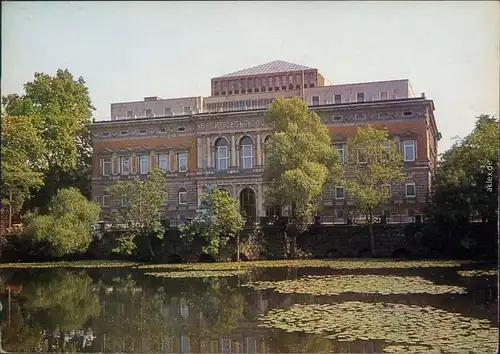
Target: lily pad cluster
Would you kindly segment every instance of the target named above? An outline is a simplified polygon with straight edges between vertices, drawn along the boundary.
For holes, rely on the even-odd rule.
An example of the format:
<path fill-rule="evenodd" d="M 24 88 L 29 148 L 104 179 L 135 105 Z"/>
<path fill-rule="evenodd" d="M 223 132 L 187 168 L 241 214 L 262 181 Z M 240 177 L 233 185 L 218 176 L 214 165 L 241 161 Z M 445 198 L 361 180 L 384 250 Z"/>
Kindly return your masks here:
<path fill-rule="evenodd" d="M 386 295 L 393 294 L 415 294 L 419 293 L 436 294 L 452 293 L 459 294 L 466 293 L 466 289 L 458 286 L 438 285 L 421 277 L 415 276 L 397 276 L 375 275 L 329 275 L 325 276 L 307 276 L 296 280 L 270 281 L 249 283 L 242 285 L 257 290 L 273 289 L 280 293 L 295 293 L 317 295 L 339 295 L 343 293 L 361 293 Z"/>
<path fill-rule="evenodd" d="M 157 277 L 176 278 L 197 278 L 220 277 L 228 277 L 246 274 L 246 271 L 240 270 L 229 270 L 225 271 L 184 271 L 162 272 L 157 272 L 146 273 L 144 274 Z"/>
<path fill-rule="evenodd" d="M 498 271 L 497 269 L 493 269 L 491 270 L 474 270 L 458 271 L 457 273 L 462 276 L 466 277 L 483 276 L 496 276 L 498 275 Z"/>
<path fill-rule="evenodd" d="M 443 352 L 458 353 L 470 352 L 491 353 L 496 352 L 498 336 L 498 328 L 492 327 L 489 321 L 466 317 L 456 313 L 452 313 L 428 306 L 424 307 L 387 303 L 344 302 L 332 304 L 296 304 L 288 309 L 273 309 L 259 319 L 263 322 L 258 326 L 281 329 L 290 332 L 302 332 L 314 334 L 321 334 L 328 338 L 342 342 L 348 342 L 358 340 L 381 340 L 387 343 L 386 351 L 401 353 L 428 352 L 439 353 Z"/>
<path fill-rule="evenodd" d="M 291 267 L 310 268 L 315 268 L 352 269 L 395 269 L 443 267 L 459 267 L 467 262 L 449 261 L 404 261 L 382 260 L 279 260 L 277 261 L 261 261 L 239 262 L 203 263 L 169 264 L 139 265 L 138 268 L 143 269 L 159 269 L 163 268 L 191 270 L 218 270 L 263 268 Z"/>
<path fill-rule="evenodd" d="M 119 261 L 74 261 L 72 262 L 44 262 L 22 263 L 0 263 L 0 269 L 5 268 L 24 268 L 28 269 L 61 268 L 117 268 L 134 267 L 142 264 L 137 262 Z"/>

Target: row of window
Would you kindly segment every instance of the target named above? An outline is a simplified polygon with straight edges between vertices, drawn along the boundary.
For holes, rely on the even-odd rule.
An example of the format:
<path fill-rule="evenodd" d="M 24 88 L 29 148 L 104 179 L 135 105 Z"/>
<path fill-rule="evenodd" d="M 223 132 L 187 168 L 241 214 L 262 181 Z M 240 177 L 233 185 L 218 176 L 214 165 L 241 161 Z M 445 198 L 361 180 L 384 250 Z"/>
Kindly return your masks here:
<path fill-rule="evenodd" d="M 188 194 L 187 189 L 182 187 L 178 191 L 178 204 L 181 205 L 185 205 L 188 203 L 188 199 L 187 198 Z M 102 206 L 110 206 L 110 196 L 106 194 L 105 193 L 102 197 Z"/>
<path fill-rule="evenodd" d="M 302 84 L 306 87 L 315 87 L 316 81 L 316 76 L 314 72 L 308 72 L 310 73 L 305 73 L 303 79 L 301 74 L 291 75 L 282 75 L 271 77 L 250 78 L 244 79 L 231 80 L 213 81 L 212 86 L 212 90 L 215 96 L 236 94 L 243 93 L 274 91 L 290 89 L 296 88 L 296 89 L 300 88 Z"/>
<path fill-rule="evenodd" d="M 137 156 L 138 160 L 139 174 L 149 174 L 151 170 L 151 159 L 149 154 L 145 154 Z M 120 156 L 119 161 L 117 174 L 126 175 L 131 174 L 131 169 L 132 157 L 128 156 Z M 188 168 L 188 152 L 180 152 L 176 154 L 176 164 L 178 172 L 187 172 Z M 166 172 L 175 170 L 175 166 L 170 166 L 170 154 L 158 154 L 157 159 L 159 168 Z M 101 170 L 103 176 L 108 176 L 112 174 L 112 157 L 103 157 L 101 160 Z"/>
<path fill-rule="evenodd" d="M 229 160 L 230 156 L 229 147 L 229 142 L 223 138 L 219 138 L 215 144 L 215 170 L 227 170 L 229 167 Z M 245 169 L 250 169 L 254 167 L 254 156 L 253 141 L 250 137 L 246 136 L 240 140 L 240 168 Z"/>
<path fill-rule="evenodd" d="M 405 162 L 411 162 L 416 160 L 416 140 L 403 140 L 403 156 Z M 338 153 L 340 157 L 341 163 L 345 163 L 346 154 L 345 143 L 338 143 L 334 145 L 335 149 L 337 153 Z M 357 158 L 358 163 L 367 163 L 366 156 L 363 152 L 364 148 L 359 148 L 358 147 Z M 383 146 L 389 148 L 388 144 Z"/>
<path fill-rule="evenodd" d="M 152 110 L 153 109 L 145 109 L 144 114 L 143 116 L 147 118 L 151 118 L 155 117 L 155 115 Z M 165 117 L 173 116 L 174 114 L 171 108 L 169 107 L 165 107 L 163 113 Z M 193 111 L 191 106 L 186 106 L 184 107 L 183 108 L 183 113 L 184 115 L 188 115 L 192 113 L 192 111 Z M 127 110 L 126 115 L 126 117 L 130 119 L 135 118 L 134 113 L 132 110 Z"/>
<path fill-rule="evenodd" d="M 356 102 L 361 102 L 372 101 L 375 97 L 365 95 L 365 92 L 356 92 Z M 333 103 L 336 104 L 347 103 L 351 101 L 342 97 L 342 94 L 334 94 L 333 99 Z M 378 100 L 389 100 L 389 94 L 388 90 L 380 90 Z M 311 105 L 314 106 L 320 105 L 320 96 L 311 96 Z M 390 99 L 397 99 L 397 95 L 392 95 Z"/>
<path fill-rule="evenodd" d="M 271 98 L 269 99 L 264 99 L 244 100 L 224 102 L 209 103 L 205 106 L 208 112 L 226 111 L 234 110 L 236 111 L 241 110 L 254 109 L 265 108 L 269 106 L 276 98 Z"/>
<path fill-rule="evenodd" d="M 415 183 L 406 183 L 405 186 L 405 196 L 408 198 L 412 198 L 416 197 L 416 190 Z M 338 200 L 342 200 L 345 199 L 345 192 L 344 187 L 340 186 L 335 186 L 334 191 L 334 198 Z M 382 187 L 387 189 L 388 190 L 388 194 L 391 195 L 391 185 L 386 184 L 388 185 L 383 185 Z"/>

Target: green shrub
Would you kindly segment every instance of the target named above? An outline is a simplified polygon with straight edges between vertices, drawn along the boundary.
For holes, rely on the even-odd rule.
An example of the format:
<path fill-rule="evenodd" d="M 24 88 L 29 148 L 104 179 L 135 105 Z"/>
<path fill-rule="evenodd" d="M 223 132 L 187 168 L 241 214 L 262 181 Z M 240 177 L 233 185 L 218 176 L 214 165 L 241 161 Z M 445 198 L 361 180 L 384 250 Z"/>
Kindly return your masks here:
<path fill-rule="evenodd" d="M 53 257 L 58 258 L 78 253 L 85 253 L 92 240 L 92 226 L 99 220 L 100 206 L 96 203 L 89 201 L 75 188 L 61 189 L 50 203 L 48 215 L 33 214 L 28 216 L 27 221 L 27 227 L 23 233 L 23 237 L 30 245 L 32 249 L 31 253 L 38 256 Z"/>

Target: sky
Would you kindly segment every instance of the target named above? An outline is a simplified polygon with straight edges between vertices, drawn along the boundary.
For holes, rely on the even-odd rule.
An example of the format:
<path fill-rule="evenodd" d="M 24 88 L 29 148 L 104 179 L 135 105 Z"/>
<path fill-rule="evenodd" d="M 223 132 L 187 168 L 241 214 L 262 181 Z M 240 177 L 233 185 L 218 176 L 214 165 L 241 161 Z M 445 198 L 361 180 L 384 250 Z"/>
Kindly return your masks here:
<path fill-rule="evenodd" d="M 417 96 L 424 91 L 427 98 L 434 100 L 436 123 L 443 137 L 439 144 L 439 153 L 452 146 L 454 136 L 466 136 L 473 129 L 475 117 L 481 114 L 498 115 L 500 99 L 499 87 L 500 49 L 500 1 L 422 2 L 353 2 L 305 2 L 213 2 L 2 2 L 2 62 L 1 83 L 2 95 L 9 93 L 23 93 L 23 84 L 33 80 L 35 71 L 54 75 L 58 68 L 68 69 L 75 77 L 82 76 L 86 81 L 96 110 L 94 115 L 97 120 L 110 119 L 110 103 L 142 100 L 147 95 L 167 98 L 210 95 L 210 78 L 276 60 L 281 60 L 317 68 L 334 84 L 339 84 L 408 78 Z"/>

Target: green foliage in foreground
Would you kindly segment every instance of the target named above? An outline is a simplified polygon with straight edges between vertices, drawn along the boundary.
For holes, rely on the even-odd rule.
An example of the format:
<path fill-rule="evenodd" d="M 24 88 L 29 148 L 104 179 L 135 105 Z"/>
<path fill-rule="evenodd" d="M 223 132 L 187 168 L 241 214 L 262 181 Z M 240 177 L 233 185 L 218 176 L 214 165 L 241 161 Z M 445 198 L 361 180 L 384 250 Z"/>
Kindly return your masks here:
<path fill-rule="evenodd" d="M 243 228 L 244 223 L 243 218 L 237 210 L 237 202 L 226 191 L 213 188 L 203 195 L 196 217 L 191 224 L 181 229 L 182 237 L 188 247 L 193 251 L 200 246 L 202 252 L 214 255 L 218 254 L 221 246 L 225 246 L 230 239 L 237 237 Z"/>
<path fill-rule="evenodd" d="M 24 231 L 22 236 L 31 246 L 33 252 L 37 255 L 54 257 L 58 258 L 77 253 L 85 253 L 92 240 L 92 227 L 99 219 L 100 207 L 97 203 L 89 201 L 75 188 L 61 189 L 49 204 L 47 215 L 34 214 L 27 216 L 28 222 L 27 227 Z"/>
<path fill-rule="evenodd" d="M 147 246 L 150 260 L 156 257 L 150 238 L 151 237 L 163 238 L 165 230 L 160 221 L 160 210 L 162 206 L 166 204 L 168 196 L 166 186 L 167 182 L 165 173 L 157 167 L 155 167 L 145 181 L 137 180 L 127 181 L 119 180 L 113 185 L 106 190 L 113 202 L 118 203 L 119 212 L 109 214 L 109 220 L 115 224 L 128 224 L 130 233 L 129 237 L 122 238 L 121 252 L 130 254 L 136 247 L 138 242 L 145 242 Z"/>

